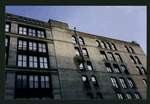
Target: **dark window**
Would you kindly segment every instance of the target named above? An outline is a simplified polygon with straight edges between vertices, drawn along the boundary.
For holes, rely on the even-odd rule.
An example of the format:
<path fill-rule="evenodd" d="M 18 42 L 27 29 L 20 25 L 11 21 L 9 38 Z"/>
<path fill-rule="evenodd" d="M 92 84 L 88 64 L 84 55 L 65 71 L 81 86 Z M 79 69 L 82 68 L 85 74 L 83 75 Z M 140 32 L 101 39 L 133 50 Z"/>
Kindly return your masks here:
<path fill-rule="evenodd" d="M 76 38 L 75 36 L 72 36 L 72 41 L 73 43 L 77 43 Z"/>
<path fill-rule="evenodd" d="M 140 65 L 141 63 L 141 62 L 137 56 L 135 56 L 135 58 Z"/>
<path fill-rule="evenodd" d="M 111 77 L 111 80 L 114 87 L 118 88 L 118 86 L 119 88 L 118 83 L 115 77 Z"/>
<path fill-rule="evenodd" d="M 110 60 L 115 61 L 113 54 L 110 52 L 108 52 L 108 56 L 110 57 Z"/>
<path fill-rule="evenodd" d="M 136 68 L 139 74 L 142 75 L 142 73 L 139 67 L 137 65 Z"/>
<path fill-rule="evenodd" d="M 96 40 L 96 43 L 99 48 L 100 46 L 100 44 L 98 40 Z"/>
<path fill-rule="evenodd" d="M 127 78 L 127 80 L 131 88 L 134 88 L 135 86 L 133 80 L 131 78 Z"/>
<path fill-rule="evenodd" d="M 87 61 L 87 64 L 88 70 L 93 70 L 93 69 L 92 65 L 90 61 Z"/>
<path fill-rule="evenodd" d="M 113 64 L 115 72 L 118 73 L 120 73 L 120 69 L 118 65 L 117 64 Z"/>
<path fill-rule="evenodd" d="M 8 36 L 6 36 L 5 39 L 5 48 L 6 46 L 5 50 L 6 48 L 5 53 L 5 63 L 7 66 L 8 60 L 9 48 L 10 37 Z"/>
<path fill-rule="evenodd" d="M 144 67 L 141 67 L 143 74 L 147 75 L 147 73 Z"/>
<path fill-rule="evenodd" d="M 123 88 L 127 88 L 127 86 L 125 80 L 123 78 L 119 78 L 121 84 Z"/>
<path fill-rule="evenodd" d="M 132 95 L 130 94 L 132 93 L 126 93 L 127 98 L 129 99 L 133 99 Z"/>
<path fill-rule="evenodd" d="M 94 99 L 93 94 L 91 93 L 87 93 L 88 99 Z"/>
<path fill-rule="evenodd" d="M 128 74 L 129 74 L 129 73 L 125 65 L 121 65 L 122 72 Z"/>
<path fill-rule="evenodd" d="M 111 47 L 109 43 L 107 42 L 106 41 L 107 48 L 110 49 L 111 49 Z"/>
<path fill-rule="evenodd" d="M 94 87 L 99 87 L 97 80 L 95 76 L 91 76 L 91 79 L 93 83 Z"/>
<path fill-rule="evenodd" d="M 147 86 L 147 80 L 145 79 L 143 79 L 144 84 Z"/>
<path fill-rule="evenodd" d="M 108 72 L 112 72 L 112 69 L 110 64 L 109 63 L 105 63 L 106 69 Z"/>
<path fill-rule="evenodd" d="M 98 92 L 97 94 L 96 92 L 97 98 L 98 99 L 103 99 L 103 98 L 102 94 Z"/>
<path fill-rule="evenodd" d="M 133 63 L 136 64 L 136 62 L 133 57 L 133 56 L 130 55 L 130 57 Z"/>
<path fill-rule="evenodd" d="M 80 52 L 78 47 L 75 47 L 75 52 L 77 56 L 80 56 Z"/>
<path fill-rule="evenodd" d="M 104 42 L 102 41 L 101 40 L 101 44 L 103 48 L 106 48 L 106 46 Z"/>
<path fill-rule="evenodd" d="M 123 62 L 122 59 L 118 53 L 115 53 L 115 55 L 117 59 L 119 62 Z"/>
<path fill-rule="evenodd" d="M 83 44 L 81 45 L 85 44 L 83 38 L 81 37 L 79 37 L 79 40 L 80 44 Z"/>
<path fill-rule="evenodd" d="M 44 75 L 40 73 L 41 74 L 21 74 L 17 73 L 16 78 L 16 86 L 15 95 L 15 99 L 51 99 L 52 97 L 52 92 L 51 85 L 50 76 L 48 75 Z"/>
<path fill-rule="evenodd" d="M 130 51 L 133 53 L 135 53 L 132 47 L 129 47 Z"/>
<path fill-rule="evenodd" d="M 88 49 L 82 48 L 83 54 L 84 56 L 89 57 L 87 50 Z"/>
<path fill-rule="evenodd" d="M 139 93 L 135 92 L 134 95 L 136 99 L 141 99 L 141 97 Z"/>
<path fill-rule="evenodd" d="M 89 81 L 87 76 L 83 75 L 82 77 L 83 83 L 84 81 L 84 86 L 88 88 L 89 87 L 90 87 Z"/>
<path fill-rule="evenodd" d="M 117 93 L 118 100 L 119 99 L 124 99 L 124 97 L 122 93 Z"/>
<path fill-rule="evenodd" d="M 104 60 L 107 60 L 107 57 L 104 51 L 100 51 L 101 55 Z"/>
<path fill-rule="evenodd" d="M 127 46 L 124 46 L 127 52 L 130 52 Z"/>
<path fill-rule="evenodd" d="M 111 43 L 112 48 L 113 50 L 117 50 L 117 49 L 113 43 Z"/>

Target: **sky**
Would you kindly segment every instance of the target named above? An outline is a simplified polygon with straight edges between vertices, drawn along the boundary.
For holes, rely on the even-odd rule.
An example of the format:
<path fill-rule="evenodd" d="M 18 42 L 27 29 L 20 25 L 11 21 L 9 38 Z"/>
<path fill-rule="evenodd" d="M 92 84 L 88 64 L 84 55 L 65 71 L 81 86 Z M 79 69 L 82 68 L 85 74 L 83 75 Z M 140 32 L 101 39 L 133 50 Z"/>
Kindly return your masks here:
<path fill-rule="evenodd" d="M 145 6 L 6 6 L 5 8 L 5 12 L 26 17 L 48 22 L 49 19 L 51 19 L 63 22 L 68 23 L 69 27 L 69 29 L 74 29 L 76 26 L 76 30 L 82 32 L 96 35 L 125 41 L 129 42 L 136 41 L 140 46 L 146 55 L 147 55 L 147 7 Z"/>

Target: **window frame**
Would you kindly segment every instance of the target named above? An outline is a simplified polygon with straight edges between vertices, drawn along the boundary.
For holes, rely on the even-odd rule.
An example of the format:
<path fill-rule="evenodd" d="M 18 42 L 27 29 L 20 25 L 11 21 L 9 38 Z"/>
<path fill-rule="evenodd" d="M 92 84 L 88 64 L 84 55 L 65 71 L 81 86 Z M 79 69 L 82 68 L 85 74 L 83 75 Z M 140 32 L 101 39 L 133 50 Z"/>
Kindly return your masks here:
<path fill-rule="evenodd" d="M 141 99 L 141 97 L 139 93 L 137 92 L 135 92 L 134 95 L 136 99 Z"/>
<path fill-rule="evenodd" d="M 128 92 L 126 93 L 127 99 L 133 99 L 133 97 L 131 93 Z"/>
<path fill-rule="evenodd" d="M 132 64 L 137 64 L 132 55 L 130 55 L 131 61 L 134 63 Z"/>
<path fill-rule="evenodd" d="M 130 52 L 127 46 L 124 46 L 126 50 L 126 52 Z"/>
<path fill-rule="evenodd" d="M 93 71 L 93 67 L 91 62 L 89 61 L 87 61 L 87 66 L 89 71 Z M 91 68 L 91 70 L 90 70 L 88 66 L 92 67 Z"/>
<path fill-rule="evenodd" d="M 138 71 L 138 74 L 143 75 L 143 74 L 138 66 L 136 66 L 136 70 Z"/>
<path fill-rule="evenodd" d="M 125 65 L 121 65 L 121 69 L 123 73 L 129 74 L 129 73 Z M 124 68 L 125 69 L 122 68 L 123 66 Z"/>

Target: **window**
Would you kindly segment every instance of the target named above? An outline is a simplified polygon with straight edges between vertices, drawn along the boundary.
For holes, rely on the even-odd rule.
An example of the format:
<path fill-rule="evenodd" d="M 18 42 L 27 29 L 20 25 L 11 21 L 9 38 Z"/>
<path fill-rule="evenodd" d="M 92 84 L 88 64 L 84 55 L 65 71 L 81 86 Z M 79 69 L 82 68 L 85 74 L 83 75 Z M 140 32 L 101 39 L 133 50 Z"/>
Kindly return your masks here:
<path fill-rule="evenodd" d="M 103 98 L 102 94 L 98 92 L 97 94 L 96 92 L 97 98 L 98 99 L 103 99 Z"/>
<path fill-rule="evenodd" d="M 49 75 L 44 75 L 40 73 L 41 74 L 23 74 L 17 73 L 16 78 L 16 84 L 15 95 L 15 99 L 52 99 L 52 92 L 50 79 Z"/>
<path fill-rule="evenodd" d="M 37 47 L 35 42 L 29 42 L 29 51 L 37 51 Z M 40 43 L 39 42 L 39 44 L 40 44 Z M 39 48 L 40 48 L 40 47 L 39 46 Z"/>
<path fill-rule="evenodd" d="M 95 76 L 91 76 L 91 79 L 93 83 L 94 87 L 99 87 L 97 80 Z"/>
<path fill-rule="evenodd" d="M 92 65 L 90 61 L 87 61 L 87 64 L 88 70 L 93 70 L 93 69 Z"/>
<path fill-rule="evenodd" d="M 117 64 L 113 64 L 115 72 L 118 73 L 120 73 L 120 70 L 118 65 Z"/>
<path fill-rule="evenodd" d="M 110 60 L 115 61 L 114 57 L 112 53 L 108 52 L 108 56 L 110 57 Z"/>
<path fill-rule="evenodd" d="M 136 64 L 136 62 L 133 57 L 133 56 L 130 55 L 130 57 L 133 63 Z"/>
<path fill-rule="evenodd" d="M 136 55 L 135 58 L 140 65 L 141 63 L 138 57 Z"/>
<path fill-rule="evenodd" d="M 127 80 L 131 88 L 134 88 L 135 86 L 132 79 L 131 78 L 127 78 Z"/>
<path fill-rule="evenodd" d="M 144 67 L 141 67 L 143 74 L 147 75 L 147 73 Z"/>
<path fill-rule="evenodd" d="M 114 44 L 112 42 L 111 45 L 113 50 L 117 50 Z"/>
<path fill-rule="evenodd" d="M 111 49 L 111 47 L 109 43 L 107 42 L 106 41 L 107 48 L 110 49 Z"/>
<path fill-rule="evenodd" d="M 43 43 L 38 43 L 39 48 L 39 52 L 47 53 L 46 52 L 46 45 Z"/>
<path fill-rule="evenodd" d="M 135 53 L 132 47 L 129 47 L 130 51 L 133 53 Z"/>
<path fill-rule="evenodd" d="M 103 48 L 106 48 L 105 43 L 102 41 L 101 40 L 101 44 Z"/>
<path fill-rule="evenodd" d="M 77 56 L 80 56 L 79 48 L 77 47 L 75 47 L 75 52 Z"/>
<path fill-rule="evenodd" d="M 47 58 L 45 57 L 39 57 L 40 61 L 40 68 L 48 68 Z"/>
<path fill-rule="evenodd" d="M 119 78 L 121 84 L 123 88 L 127 88 L 126 84 L 123 78 Z"/>
<path fill-rule="evenodd" d="M 72 39 L 73 43 L 77 43 L 75 36 L 72 36 Z"/>
<path fill-rule="evenodd" d="M 23 40 L 19 40 L 18 47 L 19 50 L 27 50 L 27 41 Z"/>
<path fill-rule="evenodd" d="M 44 33 L 43 31 L 37 30 L 37 36 L 43 38 L 45 38 Z"/>
<path fill-rule="evenodd" d="M 92 93 L 88 93 L 88 95 L 87 93 L 88 99 L 94 99 L 93 94 Z"/>
<path fill-rule="evenodd" d="M 5 47 L 8 47 L 8 37 L 6 37 L 5 40 Z"/>
<path fill-rule="evenodd" d="M 121 62 L 122 62 L 122 60 L 119 54 L 117 53 L 115 53 L 115 55 L 118 61 Z"/>
<path fill-rule="evenodd" d="M 126 93 L 127 98 L 129 99 L 133 99 L 132 95 L 130 94 L 132 93 Z"/>
<path fill-rule="evenodd" d="M 83 54 L 84 56 L 89 57 L 88 54 L 87 49 L 83 48 L 82 47 Z"/>
<path fill-rule="evenodd" d="M 117 93 L 118 100 L 119 99 L 124 99 L 123 94 L 121 93 Z"/>
<path fill-rule="evenodd" d="M 27 28 L 25 27 L 21 27 L 20 25 L 19 30 L 19 34 L 27 35 Z"/>
<path fill-rule="evenodd" d="M 25 55 L 18 55 L 18 66 L 27 67 L 27 56 Z"/>
<path fill-rule="evenodd" d="M 101 55 L 104 60 L 108 60 L 107 59 L 106 55 L 104 51 L 100 51 Z"/>
<path fill-rule="evenodd" d="M 112 72 L 112 69 L 110 64 L 109 63 L 105 63 L 106 69 L 108 72 Z"/>
<path fill-rule="evenodd" d="M 111 76 L 111 80 L 114 87 L 118 88 L 118 84 L 117 83 L 116 78 L 112 77 Z"/>
<path fill-rule="evenodd" d="M 82 61 L 80 60 L 78 60 L 79 68 L 80 70 L 84 69 L 84 66 Z"/>
<path fill-rule="evenodd" d="M 8 61 L 8 57 L 9 49 L 9 42 L 10 38 L 11 37 L 7 36 L 5 38 L 5 48 L 6 46 L 5 55 L 5 63 L 7 66 Z"/>
<path fill-rule="evenodd" d="M 84 42 L 84 41 L 82 37 L 79 37 L 79 41 L 81 45 L 82 44 L 83 46 Z"/>
<path fill-rule="evenodd" d="M 142 73 L 139 67 L 137 65 L 136 68 L 139 74 L 142 75 Z"/>
<path fill-rule="evenodd" d="M 28 29 L 29 33 L 29 35 L 32 36 L 36 36 L 36 30 L 34 29 L 30 29 L 29 27 L 29 31 Z"/>
<path fill-rule="evenodd" d="M 29 67 L 33 67 L 37 68 L 38 67 L 37 56 L 29 56 Z"/>
<path fill-rule="evenodd" d="M 83 83 L 84 82 L 85 87 L 90 87 L 89 82 L 87 76 L 83 75 L 82 78 Z"/>
<path fill-rule="evenodd" d="M 136 92 L 137 93 L 134 93 L 136 99 L 141 99 L 140 94 Z"/>
<path fill-rule="evenodd" d="M 10 23 L 6 23 L 5 26 L 5 32 L 10 32 Z"/>
<path fill-rule="evenodd" d="M 145 85 L 146 87 L 147 85 L 147 80 L 145 79 L 143 79 L 143 81 Z"/>
<path fill-rule="evenodd" d="M 129 52 L 130 52 L 127 46 L 124 46 L 126 51 Z"/>
<path fill-rule="evenodd" d="M 100 46 L 100 44 L 98 40 L 96 40 L 96 43 L 99 48 Z"/>
<path fill-rule="evenodd" d="M 128 74 L 129 74 L 128 70 L 126 69 L 125 65 L 121 65 L 122 72 Z"/>

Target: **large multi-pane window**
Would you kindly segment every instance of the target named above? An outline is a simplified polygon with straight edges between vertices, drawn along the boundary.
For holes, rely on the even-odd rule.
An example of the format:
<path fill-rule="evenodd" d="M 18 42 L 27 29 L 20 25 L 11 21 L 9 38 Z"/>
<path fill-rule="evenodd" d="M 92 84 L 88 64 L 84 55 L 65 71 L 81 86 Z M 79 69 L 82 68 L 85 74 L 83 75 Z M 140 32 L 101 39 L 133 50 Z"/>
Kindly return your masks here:
<path fill-rule="evenodd" d="M 85 44 L 83 38 L 81 37 L 79 37 L 79 40 L 80 44 L 83 44 L 81 45 Z"/>
<path fill-rule="evenodd" d="M 123 78 L 119 78 L 121 84 L 123 88 L 127 88 L 127 86 Z"/>
<path fill-rule="evenodd" d="M 124 97 L 122 93 L 117 93 L 118 100 L 119 99 L 124 99 Z"/>
<path fill-rule="evenodd" d="M 128 82 L 131 88 L 134 88 L 135 86 L 132 79 L 131 78 L 127 78 L 127 82 Z"/>
<path fill-rule="evenodd" d="M 75 52 L 77 56 L 80 56 L 80 52 L 78 47 L 75 47 Z"/>
<path fill-rule="evenodd" d="M 35 28 L 23 25 L 18 25 L 18 33 L 20 34 L 32 36 L 36 36 L 42 38 L 46 38 L 45 31 L 45 30 L 37 28 Z"/>
<path fill-rule="evenodd" d="M 141 63 L 141 62 L 137 56 L 135 56 L 135 58 L 140 65 Z"/>
<path fill-rule="evenodd" d="M 44 75 L 40 73 L 41 74 L 23 74 L 17 73 L 16 78 L 16 84 L 15 95 L 15 99 L 52 99 L 52 94 L 51 83 L 49 75 Z"/>
<path fill-rule="evenodd" d="M 130 94 L 132 93 L 126 93 L 127 98 L 129 99 L 133 99 L 132 95 Z"/>
<path fill-rule="evenodd" d="M 113 64 L 115 72 L 118 73 L 120 73 L 120 70 L 118 65 L 117 64 Z"/>
<path fill-rule="evenodd" d="M 110 57 L 110 60 L 115 61 L 113 54 L 110 52 L 108 52 L 108 56 Z"/>
<path fill-rule="evenodd" d="M 42 42 L 40 44 L 40 40 L 39 42 L 31 40 L 21 39 L 19 37 L 18 42 L 18 52 L 17 50 L 18 56 L 17 65 L 21 67 L 25 67 L 38 68 L 46 68 L 50 67 L 48 65 L 48 53 L 46 49 L 47 45 L 46 47 L 46 43 Z"/>
<path fill-rule="evenodd" d="M 122 60 L 119 54 L 117 53 L 115 53 L 115 55 L 118 61 L 121 62 L 122 62 Z"/>
<path fill-rule="evenodd" d="M 104 60 L 108 60 L 107 59 L 106 55 L 104 51 L 100 51 L 101 55 Z"/>
<path fill-rule="evenodd" d="M 128 74 L 129 73 L 126 67 L 124 66 L 126 65 L 121 65 L 122 72 Z"/>
<path fill-rule="evenodd" d="M 110 64 L 109 63 L 105 63 L 106 69 L 108 72 L 112 72 L 112 69 Z"/>
<path fill-rule="evenodd" d="M 72 36 L 72 41 L 73 43 L 77 43 L 76 38 L 75 36 Z"/>
<path fill-rule="evenodd" d="M 136 99 L 141 99 L 140 94 L 136 92 L 135 91 L 134 95 Z"/>
<path fill-rule="evenodd" d="M 119 87 L 116 79 L 117 78 L 111 77 L 111 80 L 114 87 L 118 88 Z"/>
<path fill-rule="evenodd" d="M 78 62 L 80 71 L 81 70 L 85 69 L 84 68 L 84 66 L 83 62 L 79 61 Z"/>
<path fill-rule="evenodd" d="M 88 57 L 88 54 L 87 49 L 83 48 L 82 47 L 83 55 L 87 57 Z"/>

